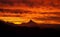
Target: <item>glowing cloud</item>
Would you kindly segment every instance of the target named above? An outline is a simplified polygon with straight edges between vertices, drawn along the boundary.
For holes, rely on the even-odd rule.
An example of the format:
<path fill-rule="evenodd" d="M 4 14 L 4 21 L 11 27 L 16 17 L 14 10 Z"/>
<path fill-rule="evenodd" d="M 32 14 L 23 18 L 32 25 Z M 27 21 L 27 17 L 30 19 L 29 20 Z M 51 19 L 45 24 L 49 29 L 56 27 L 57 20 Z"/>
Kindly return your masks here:
<path fill-rule="evenodd" d="M 58 0 L 0 0 L 0 19 L 6 21 L 7 22 L 11 22 L 15 24 L 18 24 L 27 23 L 31 20 L 35 22 L 35 23 L 42 24 L 40 23 L 45 24 L 60 24 L 60 13 L 59 15 L 60 11 L 60 1 Z"/>

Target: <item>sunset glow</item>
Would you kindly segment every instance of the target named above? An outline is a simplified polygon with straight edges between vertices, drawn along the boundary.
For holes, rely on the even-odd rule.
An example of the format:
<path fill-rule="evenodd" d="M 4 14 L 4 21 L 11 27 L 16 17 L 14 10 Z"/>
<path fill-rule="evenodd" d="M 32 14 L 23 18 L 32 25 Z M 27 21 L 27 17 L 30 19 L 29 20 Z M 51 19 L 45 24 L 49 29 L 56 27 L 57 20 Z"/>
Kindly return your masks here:
<path fill-rule="evenodd" d="M 0 1 L 0 20 L 4 20 L 6 22 L 10 22 L 16 24 L 18 24 L 27 23 L 31 20 L 38 24 L 60 24 L 60 1 L 58 0 L 53 0 L 55 1 L 49 0 L 43 0 L 44 2 L 42 4 L 42 0 L 25 0 L 23 3 L 23 0 L 11 0 L 7 1 L 6 1 L 4 5 L 3 1 L 5 1 L 4 0 Z M 9 1 L 10 1 L 10 5 L 9 2 Z M 12 4 L 11 5 L 11 3 L 12 3 Z"/>

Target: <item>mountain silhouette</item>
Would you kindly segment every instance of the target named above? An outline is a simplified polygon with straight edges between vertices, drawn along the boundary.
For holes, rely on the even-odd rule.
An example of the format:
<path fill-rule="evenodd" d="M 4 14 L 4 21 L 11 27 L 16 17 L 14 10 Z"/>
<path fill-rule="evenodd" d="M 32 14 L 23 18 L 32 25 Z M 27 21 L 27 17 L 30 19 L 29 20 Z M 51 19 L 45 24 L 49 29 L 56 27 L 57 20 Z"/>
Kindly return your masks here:
<path fill-rule="evenodd" d="M 57 32 L 60 31 L 59 29 L 60 29 L 59 27 L 58 29 L 53 29 L 53 28 L 44 28 L 44 29 L 42 29 L 41 28 L 34 25 L 38 25 L 36 23 L 30 20 L 30 22 L 27 23 L 23 23 L 21 25 L 23 25 L 23 26 L 12 26 L 16 24 L 10 23 L 9 22 L 5 22 L 6 21 L 0 20 L 0 32 L 3 32 L 4 35 L 4 32 L 8 34 L 16 33 L 16 34 L 22 34 L 23 33 L 24 34 L 25 33 L 26 34 L 27 33 L 28 34 L 28 33 L 34 34 L 34 33 L 39 33 L 43 35 L 43 34 L 50 33 L 50 32 Z M 28 27 L 28 26 L 32 26 L 32 27 Z M 24 26 L 25 24 L 26 26 Z M 27 25 L 29 25 L 27 26 Z M 7 33 L 8 32 L 8 33 Z"/>
<path fill-rule="evenodd" d="M 20 25 L 25 26 L 32 27 L 33 25 L 33 27 L 38 25 L 36 24 L 38 23 L 36 23 L 31 20 L 27 23 L 23 23 Z"/>

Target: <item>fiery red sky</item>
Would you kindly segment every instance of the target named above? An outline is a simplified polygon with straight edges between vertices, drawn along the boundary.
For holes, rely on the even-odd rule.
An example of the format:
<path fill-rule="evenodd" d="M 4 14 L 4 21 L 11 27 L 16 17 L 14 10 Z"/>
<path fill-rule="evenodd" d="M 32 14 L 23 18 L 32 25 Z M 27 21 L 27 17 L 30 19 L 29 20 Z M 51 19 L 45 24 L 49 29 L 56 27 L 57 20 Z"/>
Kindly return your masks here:
<path fill-rule="evenodd" d="M 42 24 L 40 23 L 45 24 L 60 24 L 60 0 L 0 0 L 0 20 L 5 20 L 3 21 L 10 22 L 16 24 L 18 24 L 27 23 L 31 20 L 38 24 Z"/>

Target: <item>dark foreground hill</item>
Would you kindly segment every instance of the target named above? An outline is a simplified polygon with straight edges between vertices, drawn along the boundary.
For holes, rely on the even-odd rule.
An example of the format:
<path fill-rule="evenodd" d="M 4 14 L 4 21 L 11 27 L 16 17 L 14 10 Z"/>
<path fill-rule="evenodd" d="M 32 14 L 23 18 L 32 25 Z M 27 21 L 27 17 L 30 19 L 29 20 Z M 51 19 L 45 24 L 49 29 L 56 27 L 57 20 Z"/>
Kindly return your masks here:
<path fill-rule="evenodd" d="M 53 28 L 49 27 L 48 29 L 48 27 L 44 28 L 43 29 L 44 25 L 41 29 L 40 27 L 42 26 L 38 27 L 39 26 L 33 26 L 30 24 L 37 24 L 31 21 L 28 23 L 26 23 L 30 25 L 29 26 L 31 25 L 32 27 L 22 26 L 16 26 L 15 27 L 13 23 L 3 22 L 5 21 L 0 20 L 0 33 L 5 34 L 3 33 L 8 34 L 20 34 L 18 35 L 23 34 L 33 34 L 31 35 L 35 34 L 39 34 L 38 33 L 42 35 L 45 34 L 46 34 L 50 33 L 48 34 L 53 33 L 59 32 L 58 33 L 60 32 L 60 28 L 59 27 L 57 28 Z M 21 24 L 23 25 L 25 23 Z"/>

